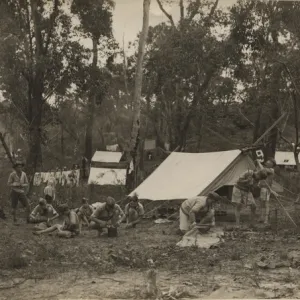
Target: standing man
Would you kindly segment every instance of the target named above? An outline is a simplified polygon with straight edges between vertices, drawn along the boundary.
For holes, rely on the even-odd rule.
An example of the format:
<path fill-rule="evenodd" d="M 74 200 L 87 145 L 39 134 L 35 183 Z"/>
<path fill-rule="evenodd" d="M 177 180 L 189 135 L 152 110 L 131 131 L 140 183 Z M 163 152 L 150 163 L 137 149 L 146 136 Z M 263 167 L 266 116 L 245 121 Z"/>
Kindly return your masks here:
<path fill-rule="evenodd" d="M 257 160 L 258 165 L 258 169 L 262 169 L 265 167 L 268 171 L 269 173 L 268 177 L 264 180 L 260 181 L 258 185 L 260 189 L 260 195 L 259 200 L 261 208 L 261 213 L 260 217 L 259 222 L 263 222 L 267 225 L 269 223 L 270 205 L 270 195 L 273 194 L 276 196 L 278 194 L 271 189 L 273 183 L 273 179 L 275 174 L 274 168 L 276 167 L 276 163 L 275 159 L 271 158 L 270 158 L 264 163 L 264 166 L 258 161 Z"/>
<path fill-rule="evenodd" d="M 14 170 L 10 175 L 8 181 L 8 185 L 11 189 L 10 196 L 12 208 L 13 220 L 16 225 L 17 223 L 16 212 L 18 204 L 18 202 L 21 202 L 24 207 L 26 208 L 26 211 L 27 223 L 31 222 L 29 218 L 30 214 L 30 209 L 29 202 L 27 196 L 28 189 L 29 185 L 26 173 L 24 172 L 23 171 L 24 164 L 23 163 L 18 161 L 13 166 Z"/>
<path fill-rule="evenodd" d="M 129 197 L 129 202 L 125 207 L 125 213 L 127 221 L 126 229 L 127 228 L 135 228 L 137 223 L 139 223 L 141 219 L 144 214 L 144 209 L 142 204 L 140 203 L 137 195 L 133 195 L 135 196 Z"/>
<path fill-rule="evenodd" d="M 98 236 L 102 236 L 101 235 L 103 231 L 103 228 L 116 227 L 118 227 L 123 221 L 126 217 L 120 206 L 115 203 L 115 199 L 111 197 L 107 197 L 107 199 L 105 203 L 101 203 L 94 212 L 91 216 L 90 228 L 93 229 L 98 230 Z"/>
<path fill-rule="evenodd" d="M 211 223 L 215 227 L 215 204 L 220 201 L 224 199 L 216 193 L 212 192 L 205 196 L 199 196 L 187 199 L 182 204 L 180 208 L 180 229 L 183 234 L 195 227 L 196 223 L 196 214 L 200 214 L 201 219 L 200 224 L 206 224 Z"/>
<path fill-rule="evenodd" d="M 233 188 L 232 197 L 232 201 L 235 205 L 235 209 L 236 225 L 239 226 L 240 224 L 240 214 L 243 206 L 250 206 L 251 210 L 251 222 L 253 225 L 255 221 L 256 205 L 252 192 L 254 188 L 261 180 L 265 180 L 268 176 L 269 173 L 267 169 L 261 169 L 263 170 L 256 171 L 250 170 L 243 173 L 237 181 Z"/>

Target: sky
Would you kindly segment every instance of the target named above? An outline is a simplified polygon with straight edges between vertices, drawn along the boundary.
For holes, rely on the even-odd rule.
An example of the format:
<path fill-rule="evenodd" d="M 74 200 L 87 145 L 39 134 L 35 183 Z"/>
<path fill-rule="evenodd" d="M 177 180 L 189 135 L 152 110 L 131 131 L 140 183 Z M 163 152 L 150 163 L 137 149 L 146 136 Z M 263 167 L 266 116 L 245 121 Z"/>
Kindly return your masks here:
<path fill-rule="evenodd" d="M 113 27 L 114 35 L 116 39 L 122 47 L 123 39 L 124 34 L 125 45 L 125 49 L 129 41 L 133 41 L 142 27 L 143 9 L 143 0 L 116 0 L 116 5 L 114 13 L 113 22 Z M 161 22 L 168 20 L 161 11 L 157 4 L 156 0 L 151 0 L 150 13 L 150 25 L 154 26 Z M 179 17 L 179 9 L 178 4 L 174 4 L 173 6 L 164 8 L 174 17 L 172 18 L 176 21 Z M 237 2 L 237 0 L 219 0 L 219 7 L 225 8 Z"/>

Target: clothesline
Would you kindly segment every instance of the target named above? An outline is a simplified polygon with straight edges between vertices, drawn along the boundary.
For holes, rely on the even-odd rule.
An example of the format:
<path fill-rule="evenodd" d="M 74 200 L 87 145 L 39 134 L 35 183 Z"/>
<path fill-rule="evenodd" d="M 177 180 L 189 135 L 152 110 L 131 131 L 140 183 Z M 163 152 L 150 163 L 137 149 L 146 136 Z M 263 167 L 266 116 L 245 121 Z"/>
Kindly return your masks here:
<path fill-rule="evenodd" d="M 67 185 L 71 185 L 72 183 L 77 186 L 79 186 L 80 172 L 80 170 L 70 170 L 72 171 L 52 172 L 39 172 L 35 173 L 33 183 L 34 186 L 39 186 L 43 183 L 47 183 L 51 181 L 56 185 L 58 184 L 62 186 Z"/>

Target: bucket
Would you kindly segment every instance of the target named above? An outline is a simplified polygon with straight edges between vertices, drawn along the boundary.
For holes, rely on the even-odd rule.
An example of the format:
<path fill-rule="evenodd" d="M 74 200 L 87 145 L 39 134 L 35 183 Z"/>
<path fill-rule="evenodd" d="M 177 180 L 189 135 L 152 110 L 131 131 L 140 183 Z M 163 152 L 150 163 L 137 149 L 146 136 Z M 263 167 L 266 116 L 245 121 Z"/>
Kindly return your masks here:
<path fill-rule="evenodd" d="M 117 237 L 118 235 L 118 233 L 117 228 L 111 227 L 109 228 L 108 229 L 108 237 Z"/>

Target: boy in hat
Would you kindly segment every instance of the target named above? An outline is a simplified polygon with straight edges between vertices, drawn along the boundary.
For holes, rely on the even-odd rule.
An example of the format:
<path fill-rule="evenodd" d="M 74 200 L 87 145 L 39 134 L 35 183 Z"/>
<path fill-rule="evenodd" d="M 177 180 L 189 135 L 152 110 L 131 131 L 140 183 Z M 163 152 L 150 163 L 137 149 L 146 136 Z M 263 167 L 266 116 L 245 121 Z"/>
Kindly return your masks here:
<path fill-rule="evenodd" d="M 268 177 L 269 172 L 265 169 L 257 171 L 250 170 L 243 173 L 237 181 L 233 188 L 232 197 L 232 201 L 235 205 L 235 209 L 236 225 L 239 226 L 240 224 L 240 214 L 243 206 L 250 207 L 251 211 L 251 221 L 252 225 L 255 222 L 256 204 L 255 200 L 253 196 L 253 190 L 256 185 L 258 185 L 259 181 L 264 180 Z"/>
<path fill-rule="evenodd" d="M 23 169 L 24 165 L 22 162 L 18 161 L 13 166 L 14 170 L 10 175 L 8 181 L 8 185 L 11 189 L 10 196 L 12 208 L 13 220 L 16 225 L 17 223 L 16 212 L 18 204 L 18 202 L 22 202 L 21 203 L 26 209 L 27 222 L 29 222 L 30 210 L 29 202 L 27 196 L 28 189 L 29 185 L 27 176 L 25 172 L 23 172 Z"/>
<path fill-rule="evenodd" d="M 129 197 L 129 202 L 125 207 L 125 213 L 127 221 L 126 229 L 127 228 L 135 228 L 138 223 L 140 222 L 141 218 L 144 214 L 144 208 L 142 204 L 140 203 L 137 195 L 133 195 L 132 197 Z"/>
<path fill-rule="evenodd" d="M 81 233 L 82 226 L 83 224 L 89 226 L 90 218 L 94 211 L 93 207 L 91 205 L 90 206 L 87 198 L 82 198 L 82 205 L 79 209 L 77 213 L 77 214 L 79 218 L 79 229 Z"/>
<path fill-rule="evenodd" d="M 51 225 L 49 224 L 60 216 L 58 214 L 51 204 L 48 204 L 46 200 L 42 198 L 40 198 L 39 201 L 39 203 L 34 209 L 30 215 L 30 222 L 33 223 L 39 223 L 46 222 L 49 227 Z"/>
<path fill-rule="evenodd" d="M 118 227 L 126 217 L 124 213 L 118 204 L 115 203 L 115 199 L 111 197 L 107 197 L 107 199 L 105 203 L 101 203 L 94 212 L 91 216 L 90 228 L 98 230 L 98 236 L 101 236 L 104 227 L 105 228 L 114 227 Z"/>
<path fill-rule="evenodd" d="M 206 224 L 210 222 L 214 227 L 215 223 L 215 204 L 219 201 L 225 199 L 214 192 L 210 192 L 207 196 L 199 196 L 187 199 L 182 204 L 180 208 L 180 229 L 183 234 L 195 227 L 196 223 L 196 214 L 201 214 L 201 219 L 200 224 Z"/>
<path fill-rule="evenodd" d="M 260 217 L 259 222 L 264 222 L 264 224 L 268 224 L 269 222 L 270 206 L 270 197 L 273 193 L 276 197 L 277 195 L 278 194 L 271 189 L 275 173 L 274 168 L 276 167 L 276 163 L 275 159 L 271 158 L 270 158 L 264 163 L 264 167 L 259 161 L 257 161 L 258 165 L 258 169 L 262 169 L 265 167 L 266 170 L 268 170 L 268 176 L 265 180 L 261 180 L 258 185 L 260 189 L 259 204 L 260 202 L 261 209 L 261 213 Z"/>
<path fill-rule="evenodd" d="M 60 206 L 59 210 L 62 214 L 64 218 L 64 221 L 62 225 L 60 224 L 56 224 L 44 230 L 33 232 L 33 234 L 38 235 L 49 233 L 56 231 L 57 231 L 57 235 L 60 237 L 67 238 L 73 237 L 79 234 L 79 220 L 77 215 L 75 211 L 70 209 L 67 204 L 64 204 Z"/>

